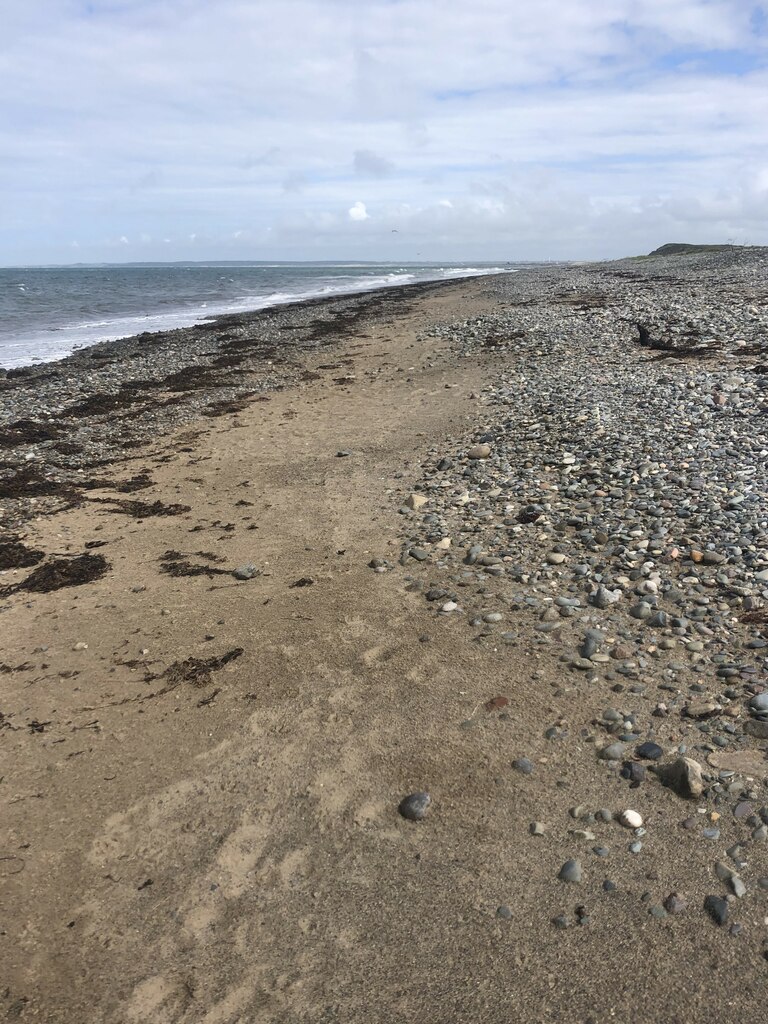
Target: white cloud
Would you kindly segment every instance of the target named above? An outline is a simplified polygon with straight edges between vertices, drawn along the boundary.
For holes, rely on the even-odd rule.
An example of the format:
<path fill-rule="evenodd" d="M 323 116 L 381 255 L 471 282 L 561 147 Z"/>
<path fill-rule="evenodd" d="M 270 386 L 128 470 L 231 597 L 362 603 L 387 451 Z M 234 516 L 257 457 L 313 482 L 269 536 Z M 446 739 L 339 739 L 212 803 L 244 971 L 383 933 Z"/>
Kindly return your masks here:
<path fill-rule="evenodd" d="M 79 239 L 83 260 L 114 257 L 116 238 L 153 238 L 141 248 L 147 258 L 181 258 L 194 251 L 212 258 L 405 257 L 418 251 L 433 258 L 621 255 L 629 246 L 640 251 L 673 237 L 718 240 L 743 234 L 768 243 L 768 135 L 764 106 L 768 83 L 768 36 L 754 31 L 754 12 L 768 7 L 753 0 L 538 0 L 534 5 L 491 0 L 267 0 L 245 5 L 241 0 L 104 0 L 88 5 L 58 0 L 37 0 L 4 11 L 0 74 L 0 224 L 0 263 L 66 261 L 71 238 Z M 348 200 L 364 184 L 367 206 Z"/>
<path fill-rule="evenodd" d="M 350 220 L 357 222 L 361 222 L 369 219 L 369 215 L 367 211 L 366 206 L 363 202 L 357 200 L 349 210 L 348 213 Z"/>

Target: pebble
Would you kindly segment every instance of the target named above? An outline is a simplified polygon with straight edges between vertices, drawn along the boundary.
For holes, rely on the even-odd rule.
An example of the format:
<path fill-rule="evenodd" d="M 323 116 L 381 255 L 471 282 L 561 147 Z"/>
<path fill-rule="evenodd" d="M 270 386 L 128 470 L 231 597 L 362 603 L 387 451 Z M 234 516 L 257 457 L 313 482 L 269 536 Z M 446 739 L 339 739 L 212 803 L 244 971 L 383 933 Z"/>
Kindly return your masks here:
<path fill-rule="evenodd" d="M 558 874 L 559 879 L 567 883 L 580 883 L 582 880 L 582 867 L 580 861 L 573 859 L 569 859 L 562 866 Z"/>
<path fill-rule="evenodd" d="M 623 826 L 634 829 L 642 827 L 643 823 L 642 816 L 635 810 L 628 809 L 620 812 L 618 819 Z"/>
<path fill-rule="evenodd" d="M 416 493 L 412 493 L 405 499 L 405 506 L 412 510 L 418 510 L 425 506 L 428 502 L 428 497 Z"/>
<path fill-rule="evenodd" d="M 618 761 L 622 759 L 627 749 L 624 743 L 617 742 L 608 745 L 600 750 L 599 757 L 603 760 L 614 760 Z"/>
<path fill-rule="evenodd" d="M 686 909 L 687 905 L 686 901 L 676 893 L 671 893 L 664 900 L 664 907 L 669 914 L 675 915 L 681 913 Z"/>
<path fill-rule="evenodd" d="M 681 796 L 685 798 L 697 798 L 702 795 L 704 786 L 702 776 L 702 768 L 699 763 L 689 757 L 682 757 L 667 765 L 659 765 L 656 770 L 659 777 L 663 783 L 671 788 Z"/>
<path fill-rule="evenodd" d="M 655 743 L 651 742 L 646 742 L 639 745 L 635 750 L 635 756 L 647 760 L 656 761 L 663 756 L 663 751 L 662 747 Z"/>
<path fill-rule="evenodd" d="M 481 460 L 489 458 L 491 454 L 491 447 L 487 444 L 477 444 L 469 449 L 467 456 L 470 460 Z"/>
<path fill-rule="evenodd" d="M 515 768 L 522 773 L 527 775 L 532 774 L 534 770 L 534 766 L 532 761 L 526 757 L 516 758 L 512 763 L 514 768 Z"/>
<path fill-rule="evenodd" d="M 412 821 L 420 821 L 424 819 L 428 812 L 432 801 L 429 793 L 422 791 L 411 794 L 403 799 L 399 806 L 399 813 L 405 818 Z"/>
<path fill-rule="evenodd" d="M 756 716 L 768 716 L 768 691 L 756 695 L 750 700 L 748 706 L 750 713 Z"/>
<path fill-rule="evenodd" d="M 721 897 L 714 895 L 708 895 L 704 901 L 704 909 L 716 924 L 722 926 L 727 923 L 729 914 L 729 905 L 727 901 Z"/>
<path fill-rule="evenodd" d="M 260 574 L 260 570 L 252 563 L 248 563 L 236 568 L 232 573 L 234 578 L 243 581 L 252 579 Z"/>

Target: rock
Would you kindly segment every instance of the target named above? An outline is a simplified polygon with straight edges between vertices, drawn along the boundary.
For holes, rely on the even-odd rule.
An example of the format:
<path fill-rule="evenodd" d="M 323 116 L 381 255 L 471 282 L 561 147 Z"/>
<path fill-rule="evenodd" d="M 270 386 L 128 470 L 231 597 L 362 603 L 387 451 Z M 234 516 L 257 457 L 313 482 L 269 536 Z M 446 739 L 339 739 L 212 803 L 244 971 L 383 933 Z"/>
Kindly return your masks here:
<path fill-rule="evenodd" d="M 522 773 L 528 775 L 533 773 L 534 769 L 533 761 L 526 757 L 516 758 L 512 763 L 514 768 L 515 768 Z"/>
<path fill-rule="evenodd" d="M 643 823 L 642 816 L 635 810 L 628 809 L 621 812 L 618 817 L 619 822 L 624 826 L 628 828 L 634 829 L 642 827 Z"/>
<path fill-rule="evenodd" d="M 672 789 L 684 798 L 697 798 L 701 796 L 704 788 L 701 765 L 693 759 L 686 757 L 681 757 L 669 764 L 657 766 L 656 771 L 662 783 Z"/>
<path fill-rule="evenodd" d="M 686 901 L 676 893 L 670 893 L 665 899 L 663 904 L 665 909 L 668 913 L 673 915 L 681 913 L 687 906 Z"/>
<path fill-rule="evenodd" d="M 626 744 L 619 742 L 613 742 L 599 751 L 599 758 L 603 760 L 621 760 L 626 752 Z"/>
<path fill-rule="evenodd" d="M 418 510 L 428 503 L 428 499 L 426 496 L 414 493 L 411 493 L 406 499 L 404 504 L 412 510 Z"/>
<path fill-rule="evenodd" d="M 512 917 L 512 912 L 510 908 L 506 905 L 502 905 L 497 908 L 496 916 L 504 920 L 510 920 Z"/>
<path fill-rule="evenodd" d="M 663 749 L 657 744 L 649 741 L 638 746 L 635 750 L 635 756 L 647 760 L 655 761 L 663 756 Z"/>
<path fill-rule="evenodd" d="M 566 560 L 566 555 L 562 553 L 558 552 L 551 552 L 546 555 L 546 559 L 547 563 L 554 565 L 558 565 L 563 564 Z"/>
<path fill-rule="evenodd" d="M 628 780 L 632 783 L 634 788 L 641 784 L 645 780 L 646 774 L 646 766 L 635 761 L 627 762 L 623 765 L 621 772 L 622 777 Z"/>
<path fill-rule="evenodd" d="M 739 875 L 723 862 L 720 861 L 715 863 L 715 872 L 719 880 L 728 884 L 736 898 L 743 898 L 747 893 L 746 887 Z"/>
<path fill-rule="evenodd" d="M 532 823 L 529 828 L 530 834 L 534 836 L 543 836 L 546 831 L 546 825 L 542 822 L 537 821 Z"/>
<path fill-rule="evenodd" d="M 699 719 L 710 717 L 722 710 L 719 704 L 711 702 L 694 702 L 686 705 L 684 710 L 687 717 Z"/>
<path fill-rule="evenodd" d="M 441 607 L 440 611 L 444 613 L 449 613 L 458 610 L 458 604 L 454 601 L 449 601 L 444 603 Z"/>
<path fill-rule="evenodd" d="M 248 563 L 236 568 L 232 573 L 233 577 L 239 580 L 249 580 L 259 575 L 260 571 L 256 566 L 251 563 Z"/>
<path fill-rule="evenodd" d="M 751 714 L 761 717 L 768 715 L 768 691 L 763 692 L 758 694 L 751 699 L 748 704 L 748 708 Z"/>
<path fill-rule="evenodd" d="M 590 597 L 590 602 L 596 607 L 600 609 L 605 609 L 609 607 L 620 600 L 621 595 L 619 591 L 613 591 L 609 590 L 601 584 L 594 593 Z"/>
<path fill-rule="evenodd" d="M 758 739 L 768 739 L 768 721 L 756 720 L 748 720 L 744 726 L 744 733 Z"/>
<path fill-rule="evenodd" d="M 641 620 L 649 620 L 653 613 L 652 605 L 642 601 L 630 607 L 629 614 L 634 618 Z"/>
<path fill-rule="evenodd" d="M 562 866 L 558 874 L 559 879 L 567 883 L 580 883 L 582 880 L 582 867 L 580 861 L 573 859 L 569 859 Z"/>
<path fill-rule="evenodd" d="M 409 551 L 410 556 L 415 559 L 419 561 L 423 561 L 427 559 L 429 554 L 427 550 L 423 548 L 419 547 L 412 547 Z"/>
<path fill-rule="evenodd" d="M 480 460 L 489 458 L 491 454 L 491 447 L 487 444 L 478 444 L 469 449 L 467 456 L 470 460 Z"/>
<path fill-rule="evenodd" d="M 404 798 L 399 805 L 399 813 L 405 818 L 412 821 L 420 821 L 424 819 L 432 802 L 430 794 L 422 791 L 414 793 Z"/>
<path fill-rule="evenodd" d="M 704 909 L 717 925 L 722 926 L 727 923 L 729 912 L 729 904 L 724 898 L 714 895 L 708 895 L 704 901 Z"/>

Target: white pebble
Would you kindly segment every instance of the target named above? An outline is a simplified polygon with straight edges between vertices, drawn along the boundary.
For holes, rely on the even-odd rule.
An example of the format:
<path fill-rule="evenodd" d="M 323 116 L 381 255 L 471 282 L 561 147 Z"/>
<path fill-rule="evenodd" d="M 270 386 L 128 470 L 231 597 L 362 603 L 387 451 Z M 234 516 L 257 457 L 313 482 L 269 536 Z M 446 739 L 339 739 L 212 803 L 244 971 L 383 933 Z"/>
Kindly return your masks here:
<path fill-rule="evenodd" d="M 636 811 L 629 809 L 620 813 L 619 820 L 621 824 L 628 828 L 640 828 L 643 824 L 643 820 L 640 814 Z"/>
<path fill-rule="evenodd" d="M 452 601 L 448 601 L 441 606 L 441 611 L 446 613 L 455 611 L 458 607 L 457 603 Z"/>

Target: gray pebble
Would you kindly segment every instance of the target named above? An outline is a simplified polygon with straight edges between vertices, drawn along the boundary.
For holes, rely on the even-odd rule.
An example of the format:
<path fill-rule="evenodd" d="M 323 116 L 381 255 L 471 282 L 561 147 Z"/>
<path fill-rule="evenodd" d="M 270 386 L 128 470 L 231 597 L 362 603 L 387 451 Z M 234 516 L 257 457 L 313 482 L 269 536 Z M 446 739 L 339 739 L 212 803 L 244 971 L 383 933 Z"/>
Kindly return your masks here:
<path fill-rule="evenodd" d="M 431 804 L 431 796 L 426 792 L 417 792 L 408 796 L 402 800 L 399 806 L 399 812 L 405 818 L 412 821 L 422 821 L 426 815 Z"/>
<path fill-rule="evenodd" d="M 562 866 L 558 874 L 559 879 L 567 883 L 580 883 L 582 880 L 582 867 L 580 861 L 573 859 L 569 859 Z"/>

